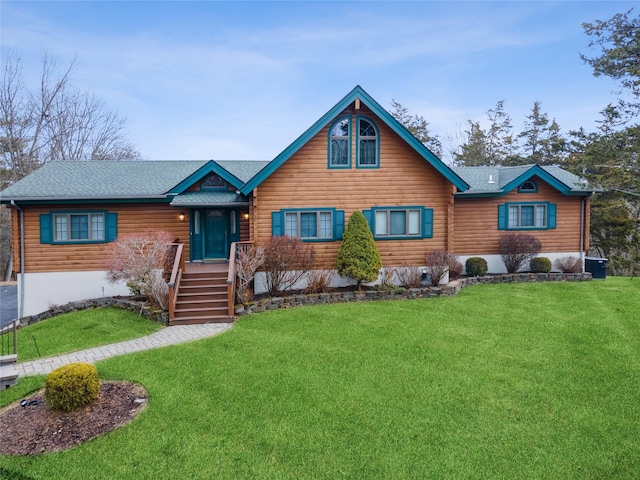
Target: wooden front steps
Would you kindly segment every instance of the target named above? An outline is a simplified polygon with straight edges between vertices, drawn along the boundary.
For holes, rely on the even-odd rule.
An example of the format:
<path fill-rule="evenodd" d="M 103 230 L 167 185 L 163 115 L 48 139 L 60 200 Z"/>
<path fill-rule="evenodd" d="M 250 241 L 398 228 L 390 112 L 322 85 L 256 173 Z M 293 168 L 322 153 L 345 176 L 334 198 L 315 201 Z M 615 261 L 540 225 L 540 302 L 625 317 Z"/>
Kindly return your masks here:
<path fill-rule="evenodd" d="M 233 318 L 228 315 L 227 276 L 227 268 L 226 264 L 205 265 L 191 265 L 183 271 L 177 294 L 177 298 L 174 313 L 174 319 L 169 322 L 170 325 L 177 325 L 211 323 L 223 323 L 232 322 Z"/>

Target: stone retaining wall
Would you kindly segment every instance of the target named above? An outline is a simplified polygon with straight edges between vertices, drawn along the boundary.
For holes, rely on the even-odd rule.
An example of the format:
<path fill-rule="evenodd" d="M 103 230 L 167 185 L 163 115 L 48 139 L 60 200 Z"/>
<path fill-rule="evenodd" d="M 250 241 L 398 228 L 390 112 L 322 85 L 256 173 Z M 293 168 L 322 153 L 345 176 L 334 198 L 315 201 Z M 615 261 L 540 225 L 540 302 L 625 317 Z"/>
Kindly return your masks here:
<path fill-rule="evenodd" d="M 315 294 L 298 294 L 282 297 L 265 298 L 253 303 L 245 305 L 236 305 L 235 314 L 240 316 L 282 308 L 289 308 L 307 305 L 315 305 L 376 300 L 394 300 L 424 298 L 455 295 L 463 288 L 470 285 L 493 283 L 535 282 L 550 281 L 587 281 L 592 279 L 591 273 L 542 273 L 538 274 L 530 273 L 521 273 L 517 274 L 499 274 L 480 277 L 467 277 L 459 279 L 438 287 L 426 287 L 406 289 L 399 287 L 395 287 L 384 290 L 349 291 Z M 21 318 L 19 323 L 23 327 L 61 314 L 88 309 L 112 307 L 125 309 L 144 316 L 149 319 L 165 325 L 169 324 L 169 316 L 167 311 L 152 306 L 147 302 L 127 297 L 105 297 L 101 298 L 72 302 L 62 306 L 57 306 L 40 314 Z"/>
<path fill-rule="evenodd" d="M 387 289 L 359 291 L 350 291 L 314 294 L 297 294 L 289 296 L 267 298 L 245 305 L 236 305 L 235 314 L 239 316 L 282 308 L 289 308 L 307 305 L 315 305 L 376 300 L 395 300 L 425 298 L 440 296 L 451 296 L 456 294 L 463 288 L 470 285 L 494 283 L 512 283 L 554 281 L 587 281 L 592 279 L 591 273 L 555 273 L 529 273 L 488 275 L 481 277 L 467 277 L 459 279 L 438 287 L 426 287 L 406 289 L 399 287 L 394 287 Z"/>
<path fill-rule="evenodd" d="M 103 308 L 112 307 L 121 308 L 143 316 L 164 325 L 168 325 L 169 320 L 169 316 L 167 311 L 151 306 L 148 302 L 126 297 L 105 297 L 101 298 L 72 302 L 62 306 L 56 306 L 49 310 L 36 315 L 24 317 L 20 319 L 20 326 L 22 327 L 33 324 L 52 317 L 66 313 L 95 308 Z"/>

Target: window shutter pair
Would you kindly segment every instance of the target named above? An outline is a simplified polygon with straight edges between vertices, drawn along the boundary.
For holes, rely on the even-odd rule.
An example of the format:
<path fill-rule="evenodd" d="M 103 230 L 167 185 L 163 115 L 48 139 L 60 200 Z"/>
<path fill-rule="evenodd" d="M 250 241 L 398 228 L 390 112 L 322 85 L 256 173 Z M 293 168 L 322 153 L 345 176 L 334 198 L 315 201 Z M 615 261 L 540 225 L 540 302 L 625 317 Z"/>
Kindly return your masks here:
<path fill-rule="evenodd" d="M 40 214 L 40 244 L 50 244 L 54 243 L 53 224 L 53 213 L 46 214 Z M 105 213 L 105 242 L 109 242 L 114 241 L 117 237 L 117 213 L 107 212 L 109 213 Z"/>
<path fill-rule="evenodd" d="M 508 213 L 507 204 L 498 205 L 498 230 L 508 230 Z M 547 229 L 555 229 L 557 221 L 557 204 L 547 204 Z"/>

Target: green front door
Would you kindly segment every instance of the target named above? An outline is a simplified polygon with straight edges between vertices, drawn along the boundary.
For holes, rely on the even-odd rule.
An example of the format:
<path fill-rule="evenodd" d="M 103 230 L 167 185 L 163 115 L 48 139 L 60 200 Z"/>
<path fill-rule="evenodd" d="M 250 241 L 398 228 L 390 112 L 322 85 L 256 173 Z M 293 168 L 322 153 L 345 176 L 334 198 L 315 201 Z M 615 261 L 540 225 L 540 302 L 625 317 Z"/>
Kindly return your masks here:
<path fill-rule="evenodd" d="M 205 210 L 204 241 L 204 257 L 214 259 L 227 258 L 230 246 L 229 223 L 229 211 L 221 209 L 214 209 L 210 210 Z"/>

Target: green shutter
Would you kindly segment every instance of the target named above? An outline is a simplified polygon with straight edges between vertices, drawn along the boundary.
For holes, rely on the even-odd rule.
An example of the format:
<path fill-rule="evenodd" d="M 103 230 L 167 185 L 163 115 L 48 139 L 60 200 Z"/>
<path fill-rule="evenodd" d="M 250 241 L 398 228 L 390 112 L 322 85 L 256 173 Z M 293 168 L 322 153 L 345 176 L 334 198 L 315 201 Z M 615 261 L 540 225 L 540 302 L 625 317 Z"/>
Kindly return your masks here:
<path fill-rule="evenodd" d="M 498 229 L 501 230 L 506 230 L 507 228 L 507 208 L 505 204 L 501 204 L 503 205 L 498 205 Z"/>
<path fill-rule="evenodd" d="M 40 244 L 51 244 L 53 240 L 52 215 L 50 214 L 40 214 Z"/>
<path fill-rule="evenodd" d="M 114 241 L 117 237 L 117 213 L 106 213 L 105 218 L 106 216 L 105 223 L 105 241 L 109 242 Z"/>
<path fill-rule="evenodd" d="M 548 204 L 547 207 L 547 228 L 551 229 L 555 229 L 556 227 L 557 208 L 556 204 Z"/>
<path fill-rule="evenodd" d="M 374 223 L 373 220 L 373 211 L 371 210 L 363 210 L 363 214 L 369 225 L 371 232 L 375 235 Z"/>
<path fill-rule="evenodd" d="M 423 208 L 422 215 L 422 238 L 433 238 L 433 209 L 429 208 Z"/>
<path fill-rule="evenodd" d="M 283 236 L 283 215 L 282 211 L 272 212 L 272 236 Z"/>
<path fill-rule="evenodd" d="M 334 216 L 334 240 L 341 240 L 343 236 L 344 230 L 345 213 L 344 210 L 336 210 Z"/>

